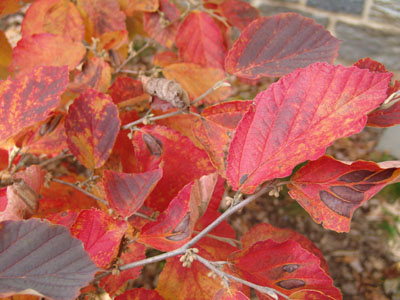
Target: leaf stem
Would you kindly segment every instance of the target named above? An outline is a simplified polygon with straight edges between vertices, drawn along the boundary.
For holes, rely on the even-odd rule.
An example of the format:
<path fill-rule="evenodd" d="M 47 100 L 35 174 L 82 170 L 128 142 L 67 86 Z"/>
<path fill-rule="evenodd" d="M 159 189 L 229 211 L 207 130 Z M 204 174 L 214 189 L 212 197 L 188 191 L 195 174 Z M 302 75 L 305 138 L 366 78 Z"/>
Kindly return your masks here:
<path fill-rule="evenodd" d="M 192 101 L 191 104 L 192 105 L 196 104 L 198 102 L 206 97 L 214 91 L 223 86 L 224 82 L 229 79 L 230 76 L 229 75 L 214 84 L 213 86 L 201 95 Z"/>
<path fill-rule="evenodd" d="M 197 254 L 193 254 L 196 256 L 197 261 L 198 261 L 204 265 L 209 269 L 222 278 L 227 278 L 236 281 L 254 289 L 262 293 L 266 293 L 267 294 L 271 297 L 278 299 L 277 294 L 285 299 L 289 299 L 289 297 L 288 297 L 282 293 L 272 288 L 267 287 L 258 285 L 242 279 L 225 272 L 218 268 L 214 266 L 212 262 L 208 260 Z"/>
<path fill-rule="evenodd" d="M 144 120 L 153 121 L 154 121 L 167 118 L 178 115 L 183 113 L 183 111 L 179 110 L 158 116 L 148 118 L 148 116 L 145 116 L 140 119 L 137 120 L 130 123 L 126 124 L 121 127 L 122 130 L 130 129 L 135 126 L 140 124 L 143 123 Z"/>

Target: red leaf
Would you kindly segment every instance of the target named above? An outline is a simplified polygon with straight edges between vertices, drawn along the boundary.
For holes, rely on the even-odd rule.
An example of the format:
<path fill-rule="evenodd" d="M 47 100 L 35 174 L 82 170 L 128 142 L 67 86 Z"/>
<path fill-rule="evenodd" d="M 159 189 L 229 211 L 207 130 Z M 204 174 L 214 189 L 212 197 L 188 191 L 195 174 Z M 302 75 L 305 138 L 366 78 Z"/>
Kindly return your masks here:
<path fill-rule="evenodd" d="M 305 67 L 315 62 L 320 61 L 332 63 L 337 56 L 337 52 L 340 42 L 320 25 L 316 24 L 314 20 L 307 18 L 295 13 L 282 13 L 276 16 L 259 18 L 244 29 L 241 35 L 229 52 L 225 61 L 225 67 L 226 71 L 237 76 L 252 79 L 256 79 L 265 76 L 273 77 L 282 76 L 291 72 L 298 68 Z"/>
<path fill-rule="evenodd" d="M 256 96 L 253 105 L 240 122 L 230 146 L 227 162 L 227 176 L 229 184 L 236 190 L 240 188 L 243 193 L 253 193 L 257 186 L 267 180 L 288 176 L 296 165 L 308 159 L 315 160 L 324 154 L 326 147 L 333 143 L 336 139 L 356 133 L 362 130 L 366 123 L 367 118 L 366 114 L 380 105 L 386 97 L 386 91 L 391 75 L 384 73 L 374 73 L 354 67 L 333 66 L 325 63 L 316 63 L 306 68 L 300 69 L 284 77 Z"/>
<path fill-rule="evenodd" d="M 80 14 L 74 3 L 67 0 L 37 0 L 29 8 L 26 13 L 21 26 L 21 31 L 23 38 L 31 35 L 43 33 L 50 33 L 66 37 L 74 41 L 79 42 L 83 40 L 85 31 L 84 23 Z"/>
<path fill-rule="evenodd" d="M 88 90 L 79 96 L 69 108 L 68 114 L 65 120 L 65 129 L 67 136 L 67 140 L 70 151 L 75 155 L 80 162 L 88 168 L 93 169 L 101 167 L 110 155 L 113 146 L 118 134 L 120 125 L 120 121 L 118 117 L 118 110 L 109 96 L 88 88 Z"/>
<path fill-rule="evenodd" d="M 336 299 L 343 299 L 338 289 L 333 286 L 333 281 L 320 267 L 320 263 L 318 258 L 303 248 L 295 241 L 291 240 L 281 243 L 277 243 L 272 240 L 265 240 L 267 241 L 258 242 L 248 248 L 232 253 L 228 260 L 232 264 L 232 268 L 241 275 L 244 279 L 256 284 L 269 287 L 279 291 L 288 296 L 298 291 L 310 289 L 320 291 Z"/>
<path fill-rule="evenodd" d="M 350 229 L 350 221 L 353 214 L 354 210 L 364 203 L 388 184 L 392 183 L 398 179 L 400 175 L 400 164 L 397 162 L 392 163 L 388 162 L 378 164 L 371 162 L 361 161 L 357 161 L 350 164 L 338 161 L 328 156 L 324 156 L 317 160 L 310 162 L 295 173 L 289 185 L 289 194 L 301 204 L 317 223 L 322 223 L 325 228 L 341 232 L 348 232 Z"/>
<path fill-rule="evenodd" d="M 68 88 L 71 92 L 80 94 L 87 90 L 87 89 L 92 88 L 100 92 L 106 92 L 110 86 L 111 82 L 111 70 L 110 65 L 101 58 L 94 56 L 85 62 L 82 67 L 82 71 L 76 72 L 74 74 L 75 76 L 68 86 Z"/>
<path fill-rule="evenodd" d="M 397 101 L 397 102 L 388 108 L 384 109 L 379 109 L 372 112 L 368 115 L 368 119 L 367 126 L 384 127 L 389 127 L 400 123 L 400 103 L 398 100 L 400 96 L 396 96 L 392 101 Z M 396 80 L 393 86 L 389 86 L 387 95 L 389 96 L 395 92 L 400 90 L 400 81 Z"/>
<path fill-rule="evenodd" d="M 85 249 L 89 254 L 93 261 L 101 268 L 107 268 L 118 253 L 120 242 L 126 230 L 127 226 L 125 221 L 114 219 L 102 211 L 95 209 L 85 210 L 81 211 L 74 223 L 70 228 L 71 234 L 79 239 L 83 242 Z"/>
<path fill-rule="evenodd" d="M 378 62 L 368 57 L 367 58 L 363 58 L 359 60 L 355 63 L 353 65 L 361 69 L 366 69 L 372 72 L 375 72 L 384 73 L 388 72 L 385 67 L 385 66 Z"/>
<path fill-rule="evenodd" d="M 164 51 L 166 52 L 161 52 L 157 54 L 153 57 L 153 64 L 161 67 L 165 67 L 171 64 L 179 63 L 179 59 L 177 55 L 175 53 L 168 51 Z"/>
<path fill-rule="evenodd" d="M 160 215 L 156 222 L 152 222 L 145 225 L 142 229 L 138 242 L 145 244 L 162 251 L 171 251 L 181 246 L 190 240 L 196 223 L 206 210 L 214 189 L 217 179 L 216 173 L 205 176 L 186 185 L 170 203 L 166 211 Z"/>
<path fill-rule="evenodd" d="M 248 3 L 242 0 L 225 0 L 220 6 L 220 10 L 222 14 L 227 20 L 230 25 L 235 26 L 239 29 L 242 30 L 247 26 L 254 20 L 258 18 L 260 14 L 259 10 Z"/>
<path fill-rule="evenodd" d="M 323 257 L 322 253 L 309 239 L 302 235 L 288 228 L 283 229 L 275 227 L 269 224 L 265 223 L 261 223 L 256 225 L 250 229 L 247 233 L 242 236 L 241 240 L 242 244 L 242 248 L 250 247 L 257 242 L 272 239 L 274 242 L 281 243 L 291 240 L 295 241 L 303 248 L 316 256 L 320 259 L 320 265 L 323 270 L 329 275 L 329 268 L 327 263 Z"/>
<path fill-rule="evenodd" d="M 238 290 L 232 290 L 230 286 L 229 290 L 228 290 L 224 288 L 220 289 L 217 293 L 214 294 L 213 299 L 214 300 L 251 300 L 247 296 L 240 291 Z"/>
<path fill-rule="evenodd" d="M 68 70 L 73 70 L 80 62 L 83 58 L 86 52 L 85 46 L 81 43 L 72 41 L 67 37 L 46 33 L 32 35 L 31 36 L 27 36 L 20 40 L 17 45 L 13 50 L 13 55 L 12 62 L 10 66 L 10 71 L 19 74 L 25 74 L 32 71 L 35 67 L 44 66 L 61 66 L 68 65 Z"/>
<path fill-rule="evenodd" d="M 172 48 L 174 44 L 174 40 L 178 29 L 178 23 L 173 21 L 180 17 L 180 12 L 177 8 L 174 3 L 167 0 L 160 0 L 159 6 L 159 10 L 156 12 L 148 13 L 144 13 L 143 18 L 144 27 L 145 31 L 149 34 L 149 36 L 159 43 L 169 48 Z M 166 26 L 165 27 L 165 22 L 173 22 Z M 161 13 L 163 14 L 163 18 L 161 17 Z"/>
<path fill-rule="evenodd" d="M 142 205 L 144 201 L 158 182 L 162 176 L 162 169 L 157 169 L 143 173 L 129 174 L 125 173 L 121 173 L 105 170 L 104 173 L 103 182 L 108 201 L 111 207 L 124 217 L 128 217 L 137 211 Z"/>
<path fill-rule="evenodd" d="M 38 67 L 29 74 L 14 80 L 6 80 L 0 82 L 0 142 L 16 134 L 23 129 L 45 119 L 59 104 L 61 94 L 66 88 L 68 81 L 68 74 L 67 67 Z"/>
<path fill-rule="evenodd" d="M 139 96 L 144 93 L 143 88 L 141 81 L 133 79 L 129 77 L 117 77 L 113 84 L 111 86 L 108 91 L 115 104 L 117 104 L 125 101 Z"/>
<path fill-rule="evenodd" d="M 78 7 L 83 17 L 86 26 L 85 39 L 88 43 L 92 43 L 91 37 L 99 38 L 100 40 L 98 47 L 100 49 L 105 49 L 118 48 L 127 40 L 127 32 L 125 22 L 125 14 L 120 9 L 118 0 L 80 0 L 78 3 Z"/>
<path fill-rule="evenodd" d="M 0 238 L 1 242 L 0 257 L 0 297 L 7 297 L 16 293 L 33 294 L 52 299 L 69 300 L 78 297 L 80 288 L 86 286 L 93 278 L 95 273 L 98 269 L 84 250 L 80 241 L 72 237 L 65 227 L 57 225 L 51 225 L 47 222 L 43 222 L 36 219 L 25 221 L 5 221 L 0 224 Z"/>
<path fill-rule="evenodd" d="M 106 277 L 101 279 L 100 286 L 104 288 L 111 296 L 114 296 L 117 292 L 119 290 L 125 286 L 128 280 L 132 280 L 138 278 L 143 267 L 144 266 L 133 268 L 121 272 L 117 275 L 110 275 Z M 145 246 L 136 242 L 134 242 L 128 245 L 128 251 L 125 251 L 121 254 L 120 261 L 127 263 L 141 260 L 146 258 L 145 252 L 146 248 Z M 140 293 L 138 294 L 144 296 L 144 298 L 138 298 L 141 299 L 153 299 L 151 298 L 147 298 L 145 292 Z M 116 298 L 117 299 L 125 299 L 124 296 L 126 293 Z M 147 293 L 147 297 L 151 295 L 151 293 Z M 128 295 L 128 299 L 131 299 Z"/>
<path fill-rule="evenodd" d="M 127 291 L 123 294 L 115 298 L 115 300 L 145 300 L 143 299 L 150 300 L 161 300 L 165 299 L 161 297 L 156 290 L 148 290 L 144 288 L 134 288 L 136 289 L 129 290 Z"/>
<path fill-rule="evenodd" d="M 226 179 L 226 164 L 225 159 L 236 127 L 243 116 L 249 109 L 252 101 L 234 101 L 223 103 L 208 107 L 202 111 L 203 119 L 197 119 L 193 126 L 193 130 L 194 134 L 207 152 L 213 164 L 218 170 L 219 174 Z"/>
<path fill-rule="evenodd" d="M 332 297 L 327 295 L 320 291 L 314 290 L 301 290 L 290 295 L 289 299 L 308 300 L 314 300 L 318 299 L 319 300 L 334 300 L 336 299 Z"/>
<path fill-rule="evenodd" d="M 176 44 L 179 50 L 180 58 L 185 62 L 198 64 L 203 66 L 223 69 L 225 54 L 226 56 L 226 50 L 223 41 L 223 36 L 218 26 L 210 16 L 203 12 L 197 11 L 192 11 L 181 24 L 176 35 Z"/>
<path fill-rule="evenodd" d="M 163 176 L 155 188 L 146 201 L 148 206 L 160 211 L 164 211 L 167 207 L 169 203 L 186 184 L 204 175 L 215 171 L 205 151 L 198 149 L 188 138 L 173 130 L 162 126 L 146 126 L 141 128 L 141 132 L 136 132 L 132 141 L 135 147 L 139 147 L 135 153 L 138 160 L 138 164 L 145 164 L 147 160 L 153 169 L 158 167 L 161 156 L 164 162 L 163 168 Z M 142 147 L 144 136 L 154 144 L 155 150 L 148 144 Z M 142 172 L 151 170 L 150 166 L 143 169 L 139 168 L 136 172 Z M 153 157 L 157 160 L 152 162 Z"/>

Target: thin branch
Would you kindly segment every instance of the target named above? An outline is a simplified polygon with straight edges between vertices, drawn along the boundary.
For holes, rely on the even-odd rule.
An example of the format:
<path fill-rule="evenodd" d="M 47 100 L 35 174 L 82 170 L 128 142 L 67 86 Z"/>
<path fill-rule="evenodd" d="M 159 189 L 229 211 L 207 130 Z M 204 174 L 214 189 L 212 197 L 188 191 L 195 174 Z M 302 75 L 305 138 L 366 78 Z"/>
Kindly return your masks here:
<path fill-rule="evenodd" d="M 147 120 L 151 122 L 154 121 L 167 118 L 178 115 L 183 113 L 183 111 L 179 110 L 172 112 L 158 116 L 152 117 L 145 116 L 140 119 L 124 125 L 120 128 L 123 130 L 127 129 L 131 129 L 133 127 L 142 123 L 143 123 L 144 120 Z"/>
<path fill-rule="evenodd" d="M 270 186 L 266 186 L 258 192 L 250 196 L 241 202 L 236 205 L 229 208 L 221 215 L 197 235 L 184 245 L 179 248 L 169 252 L 158 255 L 153 257 L 138 261 L 123 265 L 120 268 L 121 271 L 156 262 L 161 261 L 165 259 L 184 254 L 186 250 L 190 248 L 209 233 L 212 230 L 228 217 L 248 204 L 258 198 L 269 191 L 268 190 L 272 188 Z M 101 279 L 111 273 L 111 271 L 106 271 L 106 273 L 103 273 L 96 277 L 95 280 Z"/>
<path fill-rule="evenodd" d="M 267 287 L 263 286 L 257 285 L 248 281 L 244 280 L 240 278 L 227 273 L 214 266 L 213 263 L 208 260 L 197 254 L 194 254 L 197 260 L 211 270 L 216 274 L 222 278 L 227 278 L 236 281 L 252 288 L 262 293 L 265 293 L 272 297 L 276 299 L 278 299 L 277 294 L 285 299 L 289 299 L 289 297 L 288 297 L 282 293 L 272 288 Z"/>
<path fill-rule="evenodd" d="M 95 195 L 80 187 L 75 184 L 62 180 L 55 178 L 51 178 L 51 182 L 52 181 L 65 185 L 72 187 L 90 197 L 106 205 L 108 205 L 107 201 Z"/>
<path fill-rule="evenodd" d="M 229 76 L 226 76 L 226 77 L 215 83 L 211 88 L 195 99 L 191 102 L 191 105 L 193 105 L 195 104 L 206 97 L 214 91 L 218 89 L 223 86 L 224 86 L 224 82 L 228 79 L 229 79 Z"/>
<path fill-rule="evenodd" d="M 62 153 L 52 158 L 46 160 L 39 164 L 42 167 L 44 167 L 50 164 L 59 160 L 62 160 L 66 158 L 74 156 L 71 154 L 65 153 L 65 151 L 62 151 Z"/>
<path fill-rule="evenodd" d="M 241 245 L 241 242 L 235 239 L 226 237 L 222 237 L 211 234 L 207 234 L 206 236 L 220 241 L 225 242 L 232 245 L 232 246 Z M 192 233 L 198 234 L 201 232 L 199 231 L 195 231 Z"/>
<path fill-rule="evenodd" d="M 116 74 L 120 72 L 122 68 L 126 66 L 127 63 L 140 54 L 151 45 L 153 41 L 149 39 L 138 51 L 132 52 L 129 55 L 125 60 L 125 61 L 120 64 L 113 73 L 114 74 Z"/>

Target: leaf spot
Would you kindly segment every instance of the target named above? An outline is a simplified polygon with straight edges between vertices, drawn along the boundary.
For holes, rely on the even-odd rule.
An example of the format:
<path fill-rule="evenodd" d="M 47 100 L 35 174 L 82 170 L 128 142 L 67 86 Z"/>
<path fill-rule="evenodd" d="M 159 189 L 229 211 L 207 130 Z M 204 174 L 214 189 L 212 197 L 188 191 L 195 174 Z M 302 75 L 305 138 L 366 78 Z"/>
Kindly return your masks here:
<path fill-rule="evenodd" d="M 277 285 L 287 290 L 295 289 L 301 287 L 305 286 L 306 285 L 305 281 L 298 279 L 287 279 L 289 280 L 284 280 L 277 282 Z"/>

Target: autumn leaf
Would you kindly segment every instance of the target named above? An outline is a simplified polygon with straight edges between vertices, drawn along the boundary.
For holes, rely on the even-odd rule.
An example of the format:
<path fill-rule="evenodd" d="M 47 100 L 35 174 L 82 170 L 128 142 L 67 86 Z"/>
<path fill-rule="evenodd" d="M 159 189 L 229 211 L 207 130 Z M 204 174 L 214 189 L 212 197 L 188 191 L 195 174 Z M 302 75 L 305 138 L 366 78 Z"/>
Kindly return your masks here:
<path fill-rule="evenodd" d="M 180 58 L 187 63 L 193 63 L 208 67 L 224 69 L 224 60 L 226 53 L 226 49 L 224 45 L 222 33 L 218 26 L 210 16 L 203 12 L 197 11 L 192 11 L 179 26 L 176 36 L 176 46 L 178 46 Z"/>
<path fill-rule="evenodd" d="M 101 58 L 95 56 L 85 61 L 82 67 L 82 70 L 73 72 L 74 77 L 72 81 L 69 83 L 68 88 L 71 92 L 80 94 L 86 91 L 87 89 L 92 88 L 100 92 L 105 93 L 109 88 L 111 84 L 111 69 L 110 65 Z"/>
<path fill-rule="evenodd" d="M 17 293 L 32 294 L 53 299 L 68 300 L 78 297 L 80 289 L 88 284 L 93 278 L 95 273 L 98 269 L 84 249 L 81 241 L 72 237 L 66 227 L 54 225 L 35 219 L 25 221 L 5 221 L 0 224 L 0 240 L 2 241 L 0 249 L 0 297 L 7 297 Z"/>
<path fill-rule="evenodd" d="M 288 187 L 290 196 L 298 201 L 317 223 L 321 223 L 326 229 L 330 229 L 339 232 L 348 232 L 350 229 L 350 222 L 353 214 L 356 209 L 387 185 L 399 180 L 400 172 L 400 163 L 396 162 L 390 162 L 378 163 L 363 161 L 358 161 L 351 163 L 346 163 L 336 160 L 329 156 L 324 156 L 317 160 L 310 162 L 294 174 Z"/>
<path fill-rule="evenodd" d="M 259 10 L 248 3 L 242 0 L 226 0 L 218 7 L 221 13 L 227 20 L 230 25 L 235 26 L 239 29 L 242 30 L 253 21 L 258 18 L 260 14 Z"/>
<path fill-rule="evenodd" d="M 320 259 L 320 265 L 323 270 L 329 275 L 329 269 L 328 265 L 326 261 L 323 257 L 321 250 L 314 245 L 309 239 L 302 235 L 288 228 L 278 228 L 271 225 L 267 223 L 261 223 L 254 226 L 246 233 L 242 236 L 241 240 L 242 244 L 242 248 L 250 247 L 257 242 L 266 240 L 271 239 L 277 243 L 281 243 L 290 240 L 296 241 L 300 246 Z"/>
<path fill-rule="evenodd" d="M 230 143 L 234 134 L 237 125 L 245 113 L 249 110 L 252 101 L 232 101 L 210 106 L 203 110 L 202 115 L 203 119 L 196 119 L 196 120 L 193 126 L 193 132 L 195 136 L 200 142 L 208 154 L 214 166 L 217 168 L 220 175 L 226 178 L 226 158 Z"/>
<path fill-rule="evenodd" d="M 134 134 L 132 141 L 136 148 L 135 155 L 139 166 L 148 162 L 152 167 L 139 167 L 136 172 L 143 172 L 158 167 L 161 157 L 164 163 L 163 166 L 163 176 L 153 191 L 147 199 L 145 203 L 150 207 L 162 212 L 167 208 L 169 203 L 185 185 L 191 182 L 192 180 L 197 179 L 204 175 L 209 174 L 215 171 L 205 151 L 198 148 L 186 137 L 174 130 L 161 126 L 143 126 L 140 132 Z M 143 145 L 143 138 L 144 138 L 150 143 Z"/>
<path fill-rule="evenodd" d="M 74 69 L 80 62 L 83 58 L 86 52 L 84 45 L 80 42 L 71 41 L 68 37 L 61 36 L 48 33 L 43 33 L 25 37 L 18 42 L 16 47 L 13 50 L 13 55 L 12 62 L 9 68 L 11 72 L 21 75 L 30 72 L 35 68 L 41 66 L 62 66 L 67 65 L 70 71 Z"/>
<path fill-rule="evenodd" d="M 188 242 L 193 232 L 196 223 L 206 210 L 209 202 L 213 193 L 217 178 L 216 174 L 211 174 L 200 178 L 199 180 L 195 180 L 185 186 L 170 203 L 166 211 L 162 213 L 156 221 L 146 224 L 142 229 L 138 242 L 145 244 L 162 251 L 170 251 L 179 247 Z"/>
<path fill-rule="evenodd" d="M 107 268 L 118 253 L 120 242 L 127 228 L 127 225 L 125 221 L 114 219 L 102 211 L 95 209 L 85 210 L 81 211 L 70 229 L 72 235 L 82 241 L 85 249 L 89 254 L 91 258 L 96 264 L 98 266 L 102 268 Z"/>
<path fill-rule="evenodd" d="M 21 3 L 19 1 L 11 0 L 4 0 L 0 2 L 0 17 L 18 12 L 18 11 L 21 7 Z"/>
<path fill-rule="evenodd" d="M 62 36 L 76 42 L 80 42 L 84 39 L 85 28 L 84 23 L 80 14 L 74 3 L 67 0 L 38 0 L 31 4 L 26 12 L 21 27 L 22 38 L 36 34 L 45 33 L 49 33 Z"/>
<path fill-rule="evenodd" d="M 89 89 L 79 96 L 69 108 L 69 112 L 65 120 L 65 129 L 67 136 L 67 140 L 70 151 L 75 155 L 80 162 L 88 168 L 93 169 L 101 167 L 105 162 L 111 153 L 112 148 L 119 132 L 120 122 L 118 115 L 118 110 L 110 96 L 103 94 L 92 89 Z"/>
<path fill-rule="evenodd" d="M 158 53 L 153 57 L 153 64 L 161 67 L 165 67 L 171 64 L 179 63 L 179 59 L 177 55 L 173 52 L 169 51 L 166 51 Z"/>
<path fill-rule="evenodd" d="M 162 169 L 157 169 L 142 173 L 131 174 L 125 173 L 121 173 L 105 170 L 104 173 L 103 182 L 107 197 L 107 199 L 111 207 L 123 217 L 128 217 L 136 212 L 140 208 L 144 201 L 154 188 L 162 176 Z"/>
<path fill-rule="evenodd" d="M 7 78 L 9 74 L 8 70 L 10 63 L 11 65 L 12 57 L 12 48 L 6 36 L 3 31 L 0 30 L 0 80 L 6 79 Z"/>
<path fill-rule="evenodd" d="M 353 65 L 361 69 L 366 69 L 372 72 L 375 72 L 384 73 L 388 72 L 385 67 L 385 66 L 378 62 L 368 57 L 367 58 L 363 58 L 359 60 L 355 63 Z"/>
<path fill-rule="evenodd" d="M 386 97 L 386 91 L 391 75 L 384 73 L 374 73 L 354 67 L 333 66 L 326 63 L 316 63 L 306 68 L 297 70 L 284 77 L 256 96 L 254 103 L 239 123 L 230 146 L 227 162 L 227 173 L 228 183 L 236 190 L 240 188 L 243 193 L 253 193 L 257 186 L 267 180 L 288 176 L 296 165 L 308 159 L 315 160 L 324 154 L 326 147 L 333 143 L 336 139 L 356 133 L 362 130 L 367 120 L 367 113 L 379 106 Z"/>
<path fill-rule="evenodd" d="M 313 20 L 302 16 L 296 13 L 282 13 L 274 16 L 259 18 L 244 29 L 241 35 L 230 50 L 225 61 L 225 70 L 230 73 L 244 78 L 255 79 L 265 76 L 276 77 L 285 75 L 299 68 L 305 67 L 315 62 L 321 61 L 332 63 L 337 56 L 339 41 L 334 37 L 320 25 Z"/>
<path fill-rule="evenodd" d="M 77 6 L 84 20 L 86 29 L 85 34 L 85 39 L 90 45 L 92 42 L 92 38 L 98 38 L 99 42 L 97 46 L 98 50 L 104 49 L 106 50 L 115 48 L 116 50 L 123 44 L 127 42 L 127 32 L 125 22 L 126 15 L 120 10 L 118 0 L 77 0 Z"/>
<path fill-rule="evenodd" d="M 146 12 L 156 12 L 159 7 L 159 0 L 120 0 L 122 3 L 122 8 L 128 16 L 132 16 L 133 15 L 135 11 Z"/>
<path fill-rule="evenodd" d="M 108 93 L 112 98 L 114 103 L 117 104 L 124 102 L 128 100 L 132 100 L 140 96 L 144 93 L 143 88 L 141 81 L 133 79 L 129 77 L 117 77 L 109 89 Z"/>
<path fill-rule="evenodd" d="M 145 31 L 149 34 L 149 36 L 162 45 L 167 47 L 171 49 L 173 47 L 175 38 L 178 28 L 178 22 L 173 22 L 180 17 L 180 12 L 173 2 L 166 0 L 159 0 L 159 8 L 157 12 L 147 13 L 145 12 L 143 16 L 143 23 Z"/>
<path fill-rule="evenodd" d="M 231 286 L 228 290 L 224 288 L 221 289 L 215 293 L 212 299 L 215 300 L 250 300 L 244 293 L 238 290 L 232 290 Z"/>
<path fill-rule="evenodd" d="M 290 240 L 280 243 L 275 242 L 271 239 L 258 242 L 251 246 L 238 251 L 231 254 L 228 260 L 232 269 L 240 275 L 243 279 L 259 285 L 272 288 L 288 296 L 298 291 L 311 289 L 319 291 L 336 299 L 342 299 L 340 292 L 337 288 L 333 286 L 333 281 L 320 266 L 320 262 L 317 257 L 300 246 L 296 241 Z M 271 299 L 263 295 L 262 299 Z M 257 292 L 258 296 L 261 293 Z"/>
<path fill-rule="evenodd" d="M 144 299 L 151 300 L 163 300 L 165 299 L 161 297 L 156 290 L 148 290 L 144 288 L 135 288 L 130 290 L 129 290 L 124 293 L 121 295 L 115 298 L 115 300 L 140 300 Z"/>
<path fill-rule="evenodd" d="M 111 296 L 114 296 L 117 292 L 125 287 L 129 280 L 137 279 L 140 276 L 143 266 L 133 268 L 126 270 L 122 271 L 118 274 L 112 274 L 100 280 L 100 286 L 104 288 Z M 128 245 L 126 250 L 122 252 L 119 260 L 122 264 L 123 262 L 128 263 L 141 260 L 146 258 L 146 246 L 137 242 L 133 242 Z M 116 299 L 153 299 L 146 297 L 156 293 L 155 291 L 152 293 L 138 292 L 138 294 L 134 293 L 134 295 L 138 295 L 139 298 L 130 298 L 130 293 L 128 292 L 127 298 L 124 298 L 126 293 L 122 295 L 117 297 Z M 141 295 L 145 298 L 140 298 Z"/>
<path fill-rule="evenodd" d="M 197 64 L 189 63 L 179 63 L 166 66 L 163 70 L 164 76 L 168 79 L 175 80 L 181 85 L 183 89 L 187 91 L 192 101 L 193 100 L 212 88 L 218 81 L 222 80 L 225 76 L 224 72 L 220 69 L 208 67 L 203 67 Z M 197 104 L 205 103 L 203 104 L 214 104 L 223 100 L 230 96 L 231 92 L 231 87 L 221 87 L 214 91 Z"/>
<path fill-rule="evenodd" d="M 68 81 L 68 72 L 67 67 L 37 67 L 31 73 L 14 80 L 9 79 L 0 82 L 0 143 L 13 136 L 23 129 L 46 119 L 50 112 L 52 112 L 58 105 L 61 93 L 65 91 Z"/>

